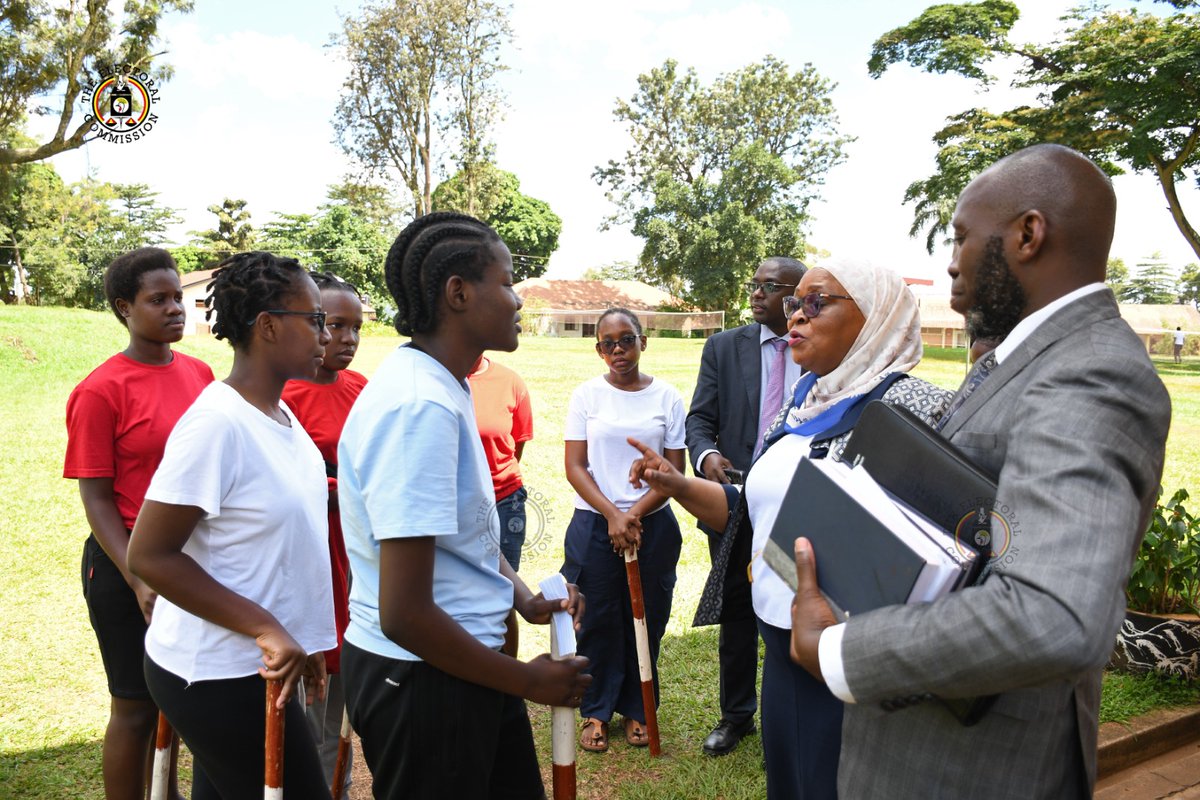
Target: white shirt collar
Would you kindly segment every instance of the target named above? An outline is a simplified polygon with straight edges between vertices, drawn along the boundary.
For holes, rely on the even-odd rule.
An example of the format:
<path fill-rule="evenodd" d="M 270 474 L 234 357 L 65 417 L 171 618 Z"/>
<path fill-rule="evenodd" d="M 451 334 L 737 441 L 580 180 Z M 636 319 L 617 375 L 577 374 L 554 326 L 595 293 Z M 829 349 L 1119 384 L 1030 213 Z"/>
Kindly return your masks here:
<path fill-rule="evenodd" d="M 1082 287 L 1067 294 L 1046 305 L 1019 322 L 999 346 L 994 349 L 996 363 L 1002 363 L 1025 340 L 1035 332 L 1037 328 L 1059 310 L 1078 299 L 1106 288 L 1106 283 L 1096 282 Z"/>
<path fill-rule="evenodd" d="M 761 345 L 773 340 L 786 337 L 786 331 L 784 337 L 777 336 L 768 326 L 760 323 L 760 345 Z"/>

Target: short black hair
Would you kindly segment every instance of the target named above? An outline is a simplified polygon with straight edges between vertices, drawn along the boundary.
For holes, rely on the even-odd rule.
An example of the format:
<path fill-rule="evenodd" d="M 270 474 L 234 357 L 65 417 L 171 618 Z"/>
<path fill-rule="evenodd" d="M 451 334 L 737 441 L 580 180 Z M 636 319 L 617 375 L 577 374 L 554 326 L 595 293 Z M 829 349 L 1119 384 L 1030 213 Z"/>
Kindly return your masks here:
<path fill-rule="evenodd" d="M 298 279 L 307 277 L 307 272 L 296 259 L 277 256 L 264 250 L 233 254 L 219 264 L 207 288 L 209 293 L 205 300 L 207 320 L 216 314 L 211 330 L 216 338 L 226 340 L 236 348 L 244 347 L 250 338 L 251 326 L 261 312 L 279 307 L 297 288 Z"/>
<path fill-rule="evenodd" d="M 331 289 L 344 291 L 353 295 L 357 298 L 361 299 L 359 290 L 355 285 L 326 270 L 327 271 L 310 271 L 309 274 L 319 290 Z"/>
<path fill-rule="evenodd" d="M 794 258 L 783 256 L 771 256 L 764 259 L 762 264 L 774 263 L 780 267 L 782 271 L 793 276 L 797 284 L 807 271 L 807 266 L 801 261 Z"/>
<path fill-rule="evenodd" d="M 601 323 L 609 316 L 623 315 L 628 318 L 638 335 L 642 335 L 643 331 L 642 326 L 639 319 L 635 313 L 627 308 L 623 307 L 610 307 L 603 312 L 597 320 L 596 324 L 597 338 L 599 338 L 599 328 Z"/>
<path fill-rule="evenodd" d="M 490 248 L 501 241 L 497 233 L 485 223 L 471 216 L 452 212 L 435 212 L 418 218 L 409 224 L 397 237 L 388 252 L 384 270 L 387 287 L 397 306 L 395 325 L 399 333 L 408 336 L 433 332 L 437 326 L 437 298 L 448 277 L 455 273 L 471 283 L 478 282 L 491 258 Z"/>
<path fill-rule="evenodd" d="M 130 303 L 134 302 L 141 287 L 142 277 L 145 273 L 163 269 L 170 270 L 178 274 L 177 264 L 169 252 L 158 247 L 142 247 L 118 256 L 107 267 L 104 274 L 104 289 L 107 300 L 114 314 L 122 324 L 127 327 L 127 322 L 117 308 L 116 301 L 120 299 Z"/>

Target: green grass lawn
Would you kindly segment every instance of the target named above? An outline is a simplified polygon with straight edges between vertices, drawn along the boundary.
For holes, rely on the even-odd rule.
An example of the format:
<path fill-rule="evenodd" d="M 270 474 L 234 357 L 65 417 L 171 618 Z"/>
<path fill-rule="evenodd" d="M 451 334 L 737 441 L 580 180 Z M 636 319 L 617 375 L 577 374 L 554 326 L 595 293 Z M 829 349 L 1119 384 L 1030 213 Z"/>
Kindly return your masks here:
<path fill-rule="evenodd" d="M 2 558 L 0 656 L 0 798 L 103 798 L 99 777 L 100 749 L 108 702 L 103 673 L 80 590 L 79 557 L 87 529 L 75 483 L 61 478 L 65 439 L 64 408 L 69 391 L 94 367 L 125 345 L 125 333 L 112 315 L 73 310 L 0 307 L 0 378 L 6 400 L 0 407 L 4 446 L 0 485 L 0 554 Z M 688 515 L 677 509 L 685 535 L 673 612 L 660 659 L 663 695 L 659 718 L 665 758 L 653 761 L 644 750 L 631 751 L 615 729 L 611 751 L 603 755 L 579 754 L 581 798 L 762 798 L 761 747 L 754 737 L 729 757 L 711 760 L 700 755 L 700 744 L 717 717 L 716 629 L 691 629 L 690 622 L 708 567 L 707 546 Z M 535 412 L 535 439 L 527 446 L 523 468 L 532 496 L 529 539 L 521 573 L 532 582 L 559 568 L 562 556 L 562 536 L 571 512 L 572 491 L 563 476 L 561 435 L 570 391 L 604 368 L 590 341 L 528 337 L 517 352 L 496 358 L 521 373 L 531 390 Z M 1168 356 L 1156 361 L 1175 403 L 1164 483 L 1169 494 L 1181 486 L 1196 489 L 1200 423 L 1200 359 L 1176 367 Z M 642 361 L 643 370 L 675 385 L 687 399 L 692 395 L 702 344 L 699 340 L 652 339 Z M 930 350 L 914 374 L 953 389 L 966 373 L 962 350 Z M 190 337 L 178 349 L 208 361 L 221 379 L 233 359 L 227 344 L 204 337 Z M 366 339 L 354 367 L 369 376 L 399 340 L 383 333 Z M 524 659 L 549 649 L 545 628 L 523 627 L 521 648 Z M 544 709 L 532 709 L 544 766 L 549 766 L 549 713 Z M 1121 701 L 1108 715 L 1136 713 L 1143 707 Z M 1172 695 L 1177 702 L 1197 701 L 1196 692 Z M 1130 691 L 1142 695 L 1155 684 L 1140 682 Z"/>

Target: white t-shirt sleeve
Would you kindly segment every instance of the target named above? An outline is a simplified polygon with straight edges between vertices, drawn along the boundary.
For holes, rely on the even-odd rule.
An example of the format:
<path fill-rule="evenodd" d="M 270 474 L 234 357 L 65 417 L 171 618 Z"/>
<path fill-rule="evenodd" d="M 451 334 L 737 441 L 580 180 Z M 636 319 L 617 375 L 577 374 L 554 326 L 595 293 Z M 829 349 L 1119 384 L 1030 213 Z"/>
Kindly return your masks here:
<path fill-rule="evenodd" d="M 192 407 L 179 421 L 168 438 L 163 458 L 146 493 L 146 499 L 172 505 L 200 507 L 208 518 L 219 516 L 223 500 L 237 481 L 243 465 L 242 449 L 233 422 L 216 409 Z"/>
<path fill-rule="evenodd" d="M 383 417 L 362 440 L 363 445 L 355 465 L 366 510 L 375 539 L 453 535 L 458 533 L 457 494 L 459 424 L 453 410 L 432 402 L 410 402 L 401 405 Z M 404 464 L 406 468 L 396 469 L 395 464 Z"/>
<path fill-rule="evenodd" d="M 671 391 L 672 401 L 669 409 L 663 449 L 676 450 L 684 449 L 686 444 L 686 431 L 685 427 L 686 413 L 681 395 L 672 386 Z"/>
<path fill-rule="evenodd" d="M 575 389 L 570 399 L 564 427 L 564 441 L 587 441 L 587 419 L 588 413 L 586 396 L 588 392 L 588 385 L 584 384 Z"/>

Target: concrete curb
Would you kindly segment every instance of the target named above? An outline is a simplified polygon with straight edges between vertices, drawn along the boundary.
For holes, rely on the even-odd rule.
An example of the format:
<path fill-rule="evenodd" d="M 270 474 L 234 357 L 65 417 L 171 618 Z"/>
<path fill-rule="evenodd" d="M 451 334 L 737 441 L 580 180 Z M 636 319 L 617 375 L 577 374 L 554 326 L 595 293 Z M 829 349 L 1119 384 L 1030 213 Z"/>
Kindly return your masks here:
<path fill-rule="evenodd" d="M 1097 777 L 1103 778 L 1186 744 L 1200 737 L 1200 707 L 1189 706 L 1183 708 L 1158 710 L 1123 723 L 1109 722 L 1100 726 L 1098 738 Z"/>

